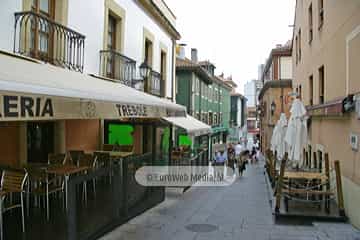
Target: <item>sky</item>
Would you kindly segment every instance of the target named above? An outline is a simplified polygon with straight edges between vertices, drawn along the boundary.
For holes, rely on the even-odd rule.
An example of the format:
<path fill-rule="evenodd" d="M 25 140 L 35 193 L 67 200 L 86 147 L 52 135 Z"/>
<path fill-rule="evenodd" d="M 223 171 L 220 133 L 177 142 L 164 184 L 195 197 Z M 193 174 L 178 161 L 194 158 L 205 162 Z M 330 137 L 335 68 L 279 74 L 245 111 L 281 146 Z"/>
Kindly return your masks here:
<path fill-rule="evenodd" d="M 238 85 L 238 91 L 243 94 L 243 85 L 248 81 L 258 78 L 258 65 L 265 62 L 271 51 L 277 44 L 284 44 L 292 38 L 292 27 L 294 20 L 295 4 L 296 0 L 165 0 L 165 1 L 177 18 L 176 27 L 182 37 L 178 43 L 187 43 L 186 56 L 190 58 L 191 54 L 191 48 L 198 48 L 198 60 L 209 60 L 216 65 L 216 74 L 221 74 L 222 72 L 227 76 L 232 75 L 233 79 Z"/>

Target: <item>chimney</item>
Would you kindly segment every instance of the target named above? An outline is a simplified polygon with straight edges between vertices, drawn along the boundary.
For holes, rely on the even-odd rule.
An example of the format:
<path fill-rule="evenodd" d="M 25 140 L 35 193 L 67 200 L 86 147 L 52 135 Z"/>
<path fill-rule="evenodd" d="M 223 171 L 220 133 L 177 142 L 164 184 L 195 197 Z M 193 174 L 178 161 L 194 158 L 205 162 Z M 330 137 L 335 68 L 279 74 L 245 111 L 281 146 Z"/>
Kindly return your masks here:
<path fill-rule="evenodd" d="M 177 47 L 177 54 L 179 58 L 184 60 L 185 58 L 185 53 L 186 55 L 185 48 L 186 44 L 178 44 Z"/>
<path fill-rule="evenodd" d="M 192 48 L 191 51 L 191 60 L 196 63 L 198 62 L 198 53 L 196 48 Z"/>

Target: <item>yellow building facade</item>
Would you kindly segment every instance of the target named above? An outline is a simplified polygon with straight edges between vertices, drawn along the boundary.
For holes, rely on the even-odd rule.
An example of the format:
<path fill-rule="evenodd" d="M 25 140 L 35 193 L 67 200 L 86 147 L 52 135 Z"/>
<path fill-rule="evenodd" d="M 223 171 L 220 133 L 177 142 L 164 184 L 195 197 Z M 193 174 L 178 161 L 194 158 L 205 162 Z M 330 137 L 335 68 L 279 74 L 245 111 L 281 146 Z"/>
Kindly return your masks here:
<path fill-rule="evenodd" d="M 312 168 L 318 168 L 320 172 L 324 166 L 322 162 L 325 153 L 329 153 L 330 161 L 340 160 L 342 174 L 346 215 L 355 226 L 360 227 L 360 210 L 359 206 L 360 198 L 360 155 L 357 140 L 360 134 L 360 125 L 359 116 L 355 107 L 360 90 L 360 2 L 356 0 L 336 0 L 332 1 L 322 0 L 297 0 L 293 37 L 293 87 L 307 107 L 310 119 L 308 125 L 309 137 L 307 151 L 309 159 L 318 159 L 310 163 Z"/>

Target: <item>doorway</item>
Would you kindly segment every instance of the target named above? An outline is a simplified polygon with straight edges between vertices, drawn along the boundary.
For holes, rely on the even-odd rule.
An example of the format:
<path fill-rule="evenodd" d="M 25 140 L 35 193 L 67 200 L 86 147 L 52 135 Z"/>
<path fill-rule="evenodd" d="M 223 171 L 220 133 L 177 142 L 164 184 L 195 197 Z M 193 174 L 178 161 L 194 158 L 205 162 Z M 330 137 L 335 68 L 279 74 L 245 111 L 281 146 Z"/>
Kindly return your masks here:
<path fill-rule="evenodd" d="M 27 124 L 27 149 L 28 163 L 46 163 L 48 160 L 48 154 L 54 152 L 54 122 L 32 122 Z"/>

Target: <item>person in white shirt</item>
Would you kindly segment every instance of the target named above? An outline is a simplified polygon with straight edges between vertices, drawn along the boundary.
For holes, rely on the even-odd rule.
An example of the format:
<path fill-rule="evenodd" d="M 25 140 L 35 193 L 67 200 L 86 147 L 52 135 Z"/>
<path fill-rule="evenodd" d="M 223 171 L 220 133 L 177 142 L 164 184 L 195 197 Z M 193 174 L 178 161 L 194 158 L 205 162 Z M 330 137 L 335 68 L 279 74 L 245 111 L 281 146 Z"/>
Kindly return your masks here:
<path fill-rule="evenodd" d="M 235 149 L 235 154 L 236 158 L 238 158 L 243 150 L 245 149 L 243 147 L 240 143 L 239 141 L 235 146 L 234 151 Z"/>

